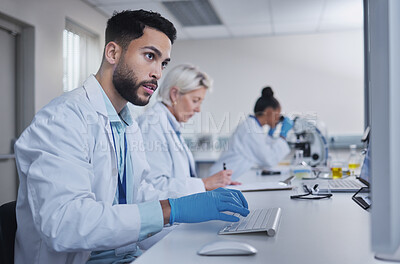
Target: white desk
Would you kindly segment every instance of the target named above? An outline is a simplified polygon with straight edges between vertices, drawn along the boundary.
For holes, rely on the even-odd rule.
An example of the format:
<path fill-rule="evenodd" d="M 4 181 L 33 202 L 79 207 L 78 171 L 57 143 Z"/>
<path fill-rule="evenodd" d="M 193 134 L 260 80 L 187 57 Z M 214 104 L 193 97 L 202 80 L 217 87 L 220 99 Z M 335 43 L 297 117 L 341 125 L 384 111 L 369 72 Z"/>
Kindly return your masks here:
<path fill-rule="evenodd" d="M 287 191 L 253 192 L 244 192 L 245 196 L 249 203 L 250 209 L 268 207 L 282 207 L 282 213 L 280 225 L 276 237 L 269 237 L 262 233 L 227 235 L 217 235 L 218 231 L 226 223 L 221 221 L 213 221 L 195 224 L 181 224 L 172 232 L 146 252 L 134 262 L 135 264 L 152 263 L 204 263 L 208 264 L 215 263 L 278 263 L 283 264 L 290 263 L 311 263 L 338 264 L 349 263 L 353 264 L 386 263 L 375 259 L 370 249 L 370 217 L 368 212 L 364 210 L 351 200 L 351 194 L 334 194 L 331 199 L 315 200 L 292 200 L 288 197 L 297 191 L 292 190 Z M 259 252 L 254 256 L 233 256 L 227 257 L 223 256 L 213 257 L 196 255 L 197 251 L 202 245 L 211 241 L 224 239 L 244 241 L 254 246 Z M 242 182 L 284 179 L 288 175 L 276 176 L 256 176 L 254 170 L 241 178 Z"/>

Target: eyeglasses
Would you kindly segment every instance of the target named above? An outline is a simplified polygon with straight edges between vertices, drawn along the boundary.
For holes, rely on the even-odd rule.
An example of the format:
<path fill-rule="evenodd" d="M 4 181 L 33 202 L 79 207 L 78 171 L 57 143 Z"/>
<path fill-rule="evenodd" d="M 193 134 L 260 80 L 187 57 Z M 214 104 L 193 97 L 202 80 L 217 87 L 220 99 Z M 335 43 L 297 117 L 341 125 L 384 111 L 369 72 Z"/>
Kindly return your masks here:
<path fill-rule="evenodd" d="M 291 199 L 298 199 L 313 200 L 317 200 L 322 199 L 329 198 L 333 196 L 333 194 L 329 193 L 319 193 L 318 184 L 316 184 L 311 188 L 304 184 L 303 183 L 303 188 L 305 192 L 305 194 L 295 195 L 290 196 Z"/>
<path fill-rule="evenodd" d="M 369 187 L 362 187 L 352 196 L 352 200 L 354 201 L 365 210 L 367 210 L 369 209 L 371 205 L 369 200 L 369 196 L 364 196 L 364 197 L 359 195 L 359 193 L 369 192 Z"/>

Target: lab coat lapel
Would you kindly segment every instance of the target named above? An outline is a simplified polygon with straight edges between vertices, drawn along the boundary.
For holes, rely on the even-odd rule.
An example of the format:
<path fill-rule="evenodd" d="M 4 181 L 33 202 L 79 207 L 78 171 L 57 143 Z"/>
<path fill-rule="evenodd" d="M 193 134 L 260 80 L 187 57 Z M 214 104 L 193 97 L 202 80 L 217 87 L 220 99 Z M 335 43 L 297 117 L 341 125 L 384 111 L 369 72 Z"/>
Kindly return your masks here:
<path fill-rule="evenodd" d="M 90 75 L 88 79 L 84 82 L 83 86 L 86 91 L 89 100 L 91 104 L 98 113 L 104 116 L 108 119 L 108 115 L 106 107 L 104 101 L 103 96 L 100 90 L 102 87 L 94 76 L 95 75 Z"/>
<path fill-rule="evenodd" d="M 162 113 L 163 111 L 166 117 L 165 119 L 166 123 L 161 125 L 165 125 L 169 134 L 171 134 L 174 142 L 176 147 L 178 147 L 179 151 L 185 151 L 184 147 L 181 140 L 182 138 L 183 137 L 180 138 L 172 124 L 172 122 L 170 119 L 169 115 L 172 115 L 169 111 L 161 102 L 157 102 L 157 104 L 155 107 L 156 111 Z"/>
<path fill-rule="evenodd" d="M 133 120 L 132 124 L 126 128 L 127 142 L 129 153 L 130 153 L 133 176 L 133 180 L 132 184 L 127 182 L 127 186 L 132 186 L 133 188 L 132 192 L 133 196 L 129 198 L 134 202 L 137 200 L 138 191 L 141 182 L 150 171 L 150 167 L 147 161 L 143 140 L 140 128 L 135 120 Z"/>
<path fill-rule="evenodd" d="M 193 177 L 197 177 L 197 173 L 196 172 L 194 158 L 191 151 L 190 151 L 188 147 L 184 142 L 184 141 L 183 137 L 181 137 L 183 144 L 183 146 L 185 150 L 189 160 L 189 163 L 191 172 L 191 176 Z"/>
<path fill-rule="evenodd" d="M 102 125 L 107 136 L 112 163 L 112 177 L 118 177 L 118 169 L 116 155 L 112 135 L 111 128 L 106 107 L 102 93 L 100 89 L 102 89 L 101 85 L 98 82 L 94 75 L 90 75 L 88 79 L 84 82 L 83 87 L 87 94 L 88 99 L 95 110 L 98 114 L 98 121 L 102 122 L 101 127 Z M 115 195 L 115 193 L 111 193 L 111 195 Z"/>
<path fill-rule="evenodd" d="M 190 169 L 191 175 L 196 176 L 196 174 L 194 160 L 193 156 L 191 152 L 186 144 L 184 139 L 182 135 L 179 133 L 178 135 L 172 127 L 170 124 L 169 129 L 170 127 L 169 131 L 173 136 L 176 146 L 178 146 L 178 148 L 183 154 L 185 156 L 188 158 Z"/>
<path fill-rule="evenodd" d="M 113 152 L 115 152 L 114 149 L 113 139 L 112 137 L 111 128 L 105 103 L 101 91 L 99 90 L 103 88 L 101 86 L 98 82 L 94 75 L 90 75 L 88 79 L 85 82 L 83 86 L 86 91 L 88 98 L 94 108 L 99 115 L 101 115 L 104 121 L 103 125 L 104 125 L 112 151 Z"/>
<path fill-rule="evenodd" d="M 180 151 L 185 151 L 185 150 L 180 137 L 179 136 L 173 128 L 171 124 L 170 123 L 167 125 L 168 129 L 167 127 L 168 133 L 170 133 L 171 134 L 175 144 L 179 150 Z"/>
<path fill-rule="evenodd" d="M 183 137 L 180 133 L 176 132 L 170 120 L 167 125 L 167 131 L 171 134 L 174 141 L 175 145 L 183 154 L 185 156 L 188 158 L 191 176 L 197 177 L 196 176 L 195 165 L 193 156 L 191 152 L 185 142 Z M 159 102 L 157 106 L 158 107 L 160 111 L 164 111 L 167 116 L 167 120 L 169 119 L 168 115 L 170 115 L 170 114 L 167 109 L 163 106 L 161 102 Z"/>

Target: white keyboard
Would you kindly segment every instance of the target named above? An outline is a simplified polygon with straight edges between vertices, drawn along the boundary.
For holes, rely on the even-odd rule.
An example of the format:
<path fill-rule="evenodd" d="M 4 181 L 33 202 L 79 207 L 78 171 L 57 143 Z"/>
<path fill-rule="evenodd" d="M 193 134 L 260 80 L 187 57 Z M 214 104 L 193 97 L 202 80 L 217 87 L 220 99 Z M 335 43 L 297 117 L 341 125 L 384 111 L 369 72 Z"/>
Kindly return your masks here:
<path fill-rule="evenodd" d="M 344 179 L 342 180 L 329 180 L 329 187 L 332 189 L 336 189 L 340 188 L 347 189 L 359 189 L 366 186 L 360 181 L 355 179 Z"/>
<path fill-rule="evenodd" d="M 265 208 L 261 209 L 256 209 L 251 211 L 247 217 L 244 217 L 236 213 L 232 215 L 236 216 L 240 218 L 239 222 L 230 223 L 222 228 L 219 232 L 219 234 L 234 234 L 238 233 L 261 232 L 265 232 L 269 236 L 273 236 L 276 234 L 280 219 L 281 213 L 281 208 Z"/>

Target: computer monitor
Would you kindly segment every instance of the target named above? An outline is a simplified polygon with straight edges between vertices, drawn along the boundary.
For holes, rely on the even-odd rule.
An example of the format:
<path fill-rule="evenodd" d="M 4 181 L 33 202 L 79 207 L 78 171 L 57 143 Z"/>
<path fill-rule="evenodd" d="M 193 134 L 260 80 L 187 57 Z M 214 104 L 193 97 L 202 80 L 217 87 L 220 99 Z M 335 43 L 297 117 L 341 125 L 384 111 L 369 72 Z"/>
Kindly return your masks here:
<path fill-rule="evenodd" d="M 371 215 L 371 236 L 372 248 L 376 257 L 388 260 L 400 260 L 399 248 L 400 242 L 400 102 L 400 15 L 400 0 L 364 0 L 365 8 L 365 14 L 367 22 L 364 28 L 367 32 L 366 43 L 367 50 L 365 60 L 367 68 L 367 76 L 369 91 L 369 103 L 371 116 L 370 120 L 371 130 L 370 138 L 371 162 L 371 196 L 372 200 Z"/>

